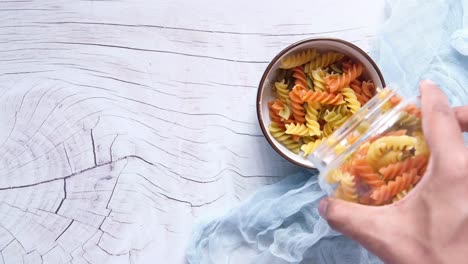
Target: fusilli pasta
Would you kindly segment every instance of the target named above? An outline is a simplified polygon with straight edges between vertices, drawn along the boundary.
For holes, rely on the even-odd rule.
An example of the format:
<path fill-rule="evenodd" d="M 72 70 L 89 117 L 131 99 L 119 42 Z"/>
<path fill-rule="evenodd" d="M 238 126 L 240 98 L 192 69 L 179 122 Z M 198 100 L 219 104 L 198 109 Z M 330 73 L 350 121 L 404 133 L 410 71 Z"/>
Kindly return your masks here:
<path fill-rule="evenodd" d="M 342 59 L 344 56 L 343 54 L 335 52 L 327 52 L 318 56 L 313 60 L 305 66 L 305 72 L 308 73 L 319 68 L 324 68 L 333 63 L 337 61 Z"/>
<path fill-rule="evenodd" d="M 280 68 L 285 69 L 290 69 L 307 63 L 314 59 L 318 54 L 316 50 L 317 49 L 311 49 L 304 51 L 287 57 L 282 60 Z"/>

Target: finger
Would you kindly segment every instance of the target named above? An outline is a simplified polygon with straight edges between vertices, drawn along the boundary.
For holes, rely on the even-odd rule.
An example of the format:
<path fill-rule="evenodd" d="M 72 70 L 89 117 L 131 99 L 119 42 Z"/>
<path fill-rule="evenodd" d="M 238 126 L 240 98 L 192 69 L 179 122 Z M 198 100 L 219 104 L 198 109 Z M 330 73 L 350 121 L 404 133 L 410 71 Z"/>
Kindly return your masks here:
<path fill-rule="evenodd" d="M 381 207 L 366 206 L 348 202 L 332 198 L 324 198 L 319 205 L 319 211 L 323 218 L 325 218 L 333 229 L 357 241 L 365 246 L 380 243 L 379 235 L 384 230 L 389 229 L 384 225 L 389 219 L 382 221 L 382 218 L 385 213 Z"/>
<path fill-rule="evenodd" d="M 460 106 L 462 107 L 457 107 L 453 108 L 456 118 L 460 127 L 463 132 L 468 132 L 468 106 Z"/>
<path fill-rule="evenodd" d="M 441 156 L 451 152 L 459 152 L 464 151 L 464 142 L 461 134 L 461 130 L 454 113 L 449 105 L 446 95 L 439 89 L 435 83 L 429 80 L 420 82 L 421 100 L 423 119 L 422 121 L 424 133 L 430 147 L 433 158 L 437 160 Z"/>

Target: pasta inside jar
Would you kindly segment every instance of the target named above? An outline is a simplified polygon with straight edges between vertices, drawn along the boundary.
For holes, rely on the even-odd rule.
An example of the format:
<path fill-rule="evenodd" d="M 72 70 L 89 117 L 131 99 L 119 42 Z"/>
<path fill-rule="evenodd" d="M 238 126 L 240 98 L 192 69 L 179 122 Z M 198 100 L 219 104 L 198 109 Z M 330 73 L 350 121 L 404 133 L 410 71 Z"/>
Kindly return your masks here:
<path fill-rule="evenodd" d="M 376 206 L 390 204 L 401 200 L 424 176 L 430 156 L 429 148 L 425 140 L 421 123 L 421 112 L 418 100 L 403 100 L 393 91 L 389 89 L 378 90 L 377 96 L 356 113 L 356 115 L 347 122 L 312 153 L 310 158 L 321 172 L 319 179 L 321 187 L 332 196 L 344 200 L 357 203 Z"/>

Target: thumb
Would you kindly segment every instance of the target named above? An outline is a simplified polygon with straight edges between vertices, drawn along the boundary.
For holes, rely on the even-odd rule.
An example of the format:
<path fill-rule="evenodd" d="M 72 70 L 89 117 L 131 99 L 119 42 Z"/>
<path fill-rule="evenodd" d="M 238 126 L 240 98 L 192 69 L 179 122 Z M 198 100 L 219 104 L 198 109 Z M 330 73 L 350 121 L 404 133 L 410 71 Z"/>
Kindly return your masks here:
<path fill-rule="evenodd" d="M 329 224 L 333 229 L 357 241 L 365 246 L 378 243 L 378 234 L 382 232 L 387 227 L 383 225 L 389 220 L 383 219 L 386 212 L 382 210 L 382 207 L 367 206 L 349 202 L 333 198 L 325 198 L 320 201 L 318 209 L 320 214 Z"/>

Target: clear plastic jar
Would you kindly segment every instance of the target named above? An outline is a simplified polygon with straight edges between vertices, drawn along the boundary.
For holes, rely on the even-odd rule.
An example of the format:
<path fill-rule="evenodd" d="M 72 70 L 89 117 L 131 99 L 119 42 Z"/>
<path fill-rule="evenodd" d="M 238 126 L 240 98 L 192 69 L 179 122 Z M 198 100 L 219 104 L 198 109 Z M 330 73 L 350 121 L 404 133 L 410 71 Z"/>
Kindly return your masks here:
<path fill-rule="evenodd" d="M 335 132 L 308 157 L 317 167 L 320 171 L 319 181 L 322 188 L 331 196 L 352 202 L 369 205 L 383 205 L 395 202 L 403 198 L 419 181 L 424 174 L 428 163 L 430 153 L 422 131 L 420 104 L 418 99 L 406 100 L 401 99 L 395 92 L 389 89 L 383 89 L 378 92 L 376 96 L 365 105 L 339 129 Z"/>

